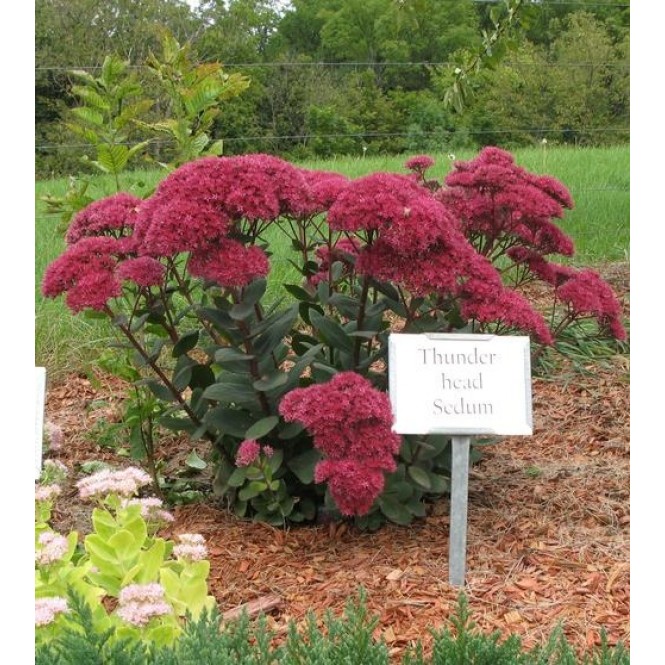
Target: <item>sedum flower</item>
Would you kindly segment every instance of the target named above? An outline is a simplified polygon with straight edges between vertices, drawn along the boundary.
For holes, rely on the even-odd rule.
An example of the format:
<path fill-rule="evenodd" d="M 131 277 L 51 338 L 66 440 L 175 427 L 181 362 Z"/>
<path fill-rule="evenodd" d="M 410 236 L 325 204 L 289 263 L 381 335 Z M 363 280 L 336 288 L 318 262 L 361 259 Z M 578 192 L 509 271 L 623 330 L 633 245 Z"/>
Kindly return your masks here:
<path fill-rule="evenodd" d="M 49 484 L 45 485 L 37 484 L 35 488 L 35 500 L 40 502 L 47 501 L 52 501 L 56 497 L 61 494 L 62 488 L 57 484 Z"/>
<path fill-rule="evenodd" d="M 105 469 L 81 480 L 76 484 L 81 498 L 98 497 L 113 494 L 128 497 L 135 495 L 141 487 L 151 482 L 150 476 L 144 471 L 135 467 L 128 467 L 122 470 L 115 470 Z"/>
<path fill-rule="evenodd" d="M 53 298 L 65 293 L 67 306 L 75 313 L 87 309 L 103 310 L 109 300 L 120 295 L 122 290 L 120 282 L 114 273 L 120 255 L 124 255 L 124 246 L 121 240 L 108 237 L 85 237 L 67 248 L 65 252 L 47 267 L 42 283 L 42 294 L 46 297 Z"/>
<path fill-rule="evenodd" d="M 556 289 L 557 296 L 566 303 L 573 314 L 577 317 L 592 316 L 598 319 L 600 325 L 605 327 L 618 340 L 626 340 L 626 332 L 621 321 L 621 306 L 612 289 L 601 277 L 598 273 L 590 269 L 585 269 L 576 273 Z"/>
<path fill-rule="evenodd" d="M 200 561 L 208 558 L 208 552 L 205 544 L 205 540 L 203 536 L 199 534 L 180 534 L 179 539 L 180 543 L 174 546 L 173 552 L 176 557 L 187 561 Z"/>
<path fill-rule="evenodd" d="M 67 466 L 59 460 L 49 459 L 44 460 L 41 475 L 41 483 L 44 485 L 50 485 L 62 483 L 67 477 L 69 472 Z"/>
<path fill-rule="evenodd" d="M 148 497 L 144 498 L 125 499 L 121 505 L 124 507 L 138 504 L 141 508 L 141 514 L 144 519 L 149 522 L 160 523 L 169 523 L 175 520 L 174 516 L 168 511 L 163 508 L 163 501 L 156 497 Z"/>
<path fill-rule="evenodd" d="M 68 228 L 66 236 L 67 243 L 71 245 L 86 237 L 108 235 L 116 238 L 126 234 L 132 230 L 136 211 L 142 200 L 135 196 L 125 193 L 118 193 L 91 203 L 77 214 Z"/>
<path fill-rule="evenodd" d="M 48 419 L 44 424 L 44 431 L 47 438 L 49 449 L 56 451 L 60 449 L 63 443 L 64 435 L 62 428 Z"/>
<path fill-rule="evenodd" d="M 215 244 L 211 244 L 192 252 L 188 264 L 188 270 L 191 275 L 209 280 L 225 286 L 243 287 L 255 279 L 267 275 L 270 268 L 268 258 L 263 250 L 255 246 L 245 247 L 239 241 L 224 239 Z"/>
<path fill-rule="evenodd" d="M 57 615 L 68 612 L 69 610 L 66 599 L 61 597 L 44 597 L 35 599 L 35 625 L 39 627 L 52 623 L 55 619 Z"/>
<path fill-rule="evenodd" d="M 353 372 L 342 372 L 335 375 L 329 382 L 296 389 L 285 395 L 279 406 L 280 413 L 288 421 L 298 420 L 304 424 L 313 437 L 314 446 L 327 457 L 315 467 L 315 479 L 319 482 L 327 481 L 332 495 L 341 512 L 346 515 L 364 515 L 384 488 L 384 472 L 393 472 L 396 467 L 395 456 L 399 452 L 401 437 L 392 431 L 393 417 L 389 397 L 384 393 L 375 389 L 367 379 Z"/>
<path fill-rule="evenodd" d="M 120 589 L 118 608 L 116 612 L 119 617 L 125 621 L 139 627 L 145 626 L 152 618 L 172 613 L 172 606 L 164 600 L 165 589 L 158 583 L 149 584 L 133 584 Z"/>
<path fill-rule="evenodd" d="M 45 566 L 56 562 L 62 559 L 68 551 L 68 542 L 65 537 L 57 533 L 51 531 L 47 531 L 39 535 L 38 542 L 39 546 L 35 552 L 35 560 L 37 564 Z"/>
<path fill-rule="evenodd" d="M 434 166 L 435 160 L 427 155 L 419 155 L 408 159 L 404 164 L 405 168 L 414 172 L 422 177 L 424 175 L 425 171 Z"/>
<path fill-rule="evenodd" d="M 499 243 L 509 240 L 512 247 L 518 244 L 537 250 L 541 255 L 554 253 L 570 256 L 574 251 L 573 241 L 553 223 L 552 219 L 563 217 L 564 211 L 573 207 L 573 201 L 567 189 L 553 177 L 533 175 L 515 164 L 513 156 L 508 152 L 495 147 L 487 147 L 473 160 L 456 162 L 454 170 L 445 178 L 447 187 L 438 191 L 437 196 L 460 220 L 466 236 L 472 238 L 476 247 L 485 255 L 490 256 Z"/>
<path fill-rule="evenodd" d="M 342 174 L 334 172 L 314 170 L 301 169 L 300 172 L 308 186 L 310 195 L 310 208 L 307 210 L 308 216 L 326 212 L 338 196 L 346 187 L 351 180 Z"/>
<path fill-rule="evenodd" d="M 128 259 L 120 263 L 117 268 L 116 274 L 119 279 L 133 282 L 140 286 L 145 287 L 157 286 L 161 284 L 166 271 L 164 266 L 154 258 L 147 256 L 140 256 L 142 257 Z"/>
<path fill-rule="evenodd" d="M 236 454 L 236 465 L 239 467 L 244 467 L 249 466 L 257 460 L 261 451 L 261 445 L 255 440 L 252 439 L 248 440 L 244 440 L 240 445 Z"/>
<path fill-rule="evenodd" d="M 342 514 L 349 516 L 366 514 L 371 508 L 374 501 L 381 493 L 384 487 L 384 474 L 381 468 L 374 468 L 363 461 L 350 459 L 339 461 L 325 460 L 319 463 L 315 470 L 315 481 L 319 483 L 327 481 L 330 492 L 337 506 Z"/>

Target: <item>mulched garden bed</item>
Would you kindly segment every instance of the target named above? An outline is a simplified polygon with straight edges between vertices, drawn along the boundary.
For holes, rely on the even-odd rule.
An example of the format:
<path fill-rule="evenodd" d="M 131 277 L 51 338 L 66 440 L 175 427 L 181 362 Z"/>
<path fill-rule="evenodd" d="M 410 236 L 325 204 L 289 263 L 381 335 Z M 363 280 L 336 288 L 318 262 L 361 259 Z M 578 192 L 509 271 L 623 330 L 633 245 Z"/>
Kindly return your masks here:
<path fill-rule="evenodd" d="M 519 634 L 528 648 L 543 642 L 560 623 L 569 642 L 581 651 L 599 642 L 604 627 L 610 644 L 630 644 L 629 611 L 630 586 L 629 567 L 629 356 L 614 355 L 580 365 L 563 359 L 553 373 L 533 379 L 534 436 L 510 437 L 484 449 L 484 459 L 470 470 L 466 592 L 472 616 L 481 630 Z M 429 629 L 447 626 L 461 590 L 448 585 L 449 501 L 444 498 L 430 507 L 428 516 L 409 527 L 387 526 L 375 533 L 362 533 L 343 522 L 283 530 L 237 519 L 212 502 L 175 507 L 176 520 L 163 535 L 167 537 L 184 532 L 201 532 L 207 540 L 211 564 L 210 587 L 223 612 L 263 596 L 278 596 L 282 602 L 268 617 L 269 626 L 282 636 L 290 619 L 301 622 L 309 611 L 341 613 L 348 598 L 364 586 L 369 609 L 381 617 L 377 630 L 396 657 L 417 640 L 431 644 Z M 100 422 L 117 420 L 123 393 L 123 384 L 112 377 L 75 375 L 48 387 L 46 417 L 64 429 L 65 445 L 47 456 L 62 461 L 73 471 L 69 487 L 58 500 L 54 526 L 63 532 L 74 527 L 83 533 L 88 529 L 90 507 L 79 500 L 72 484 L 80 477 L 79 463 L 92 460 L 126 464 L 113 450 L 99 446 L 92 431 Z M 628 265 L 615 263 L 601 270 L 628 308 Z M 190 448 L 174 437 L 160 442 L 161 454 L 181 465 Z"/>

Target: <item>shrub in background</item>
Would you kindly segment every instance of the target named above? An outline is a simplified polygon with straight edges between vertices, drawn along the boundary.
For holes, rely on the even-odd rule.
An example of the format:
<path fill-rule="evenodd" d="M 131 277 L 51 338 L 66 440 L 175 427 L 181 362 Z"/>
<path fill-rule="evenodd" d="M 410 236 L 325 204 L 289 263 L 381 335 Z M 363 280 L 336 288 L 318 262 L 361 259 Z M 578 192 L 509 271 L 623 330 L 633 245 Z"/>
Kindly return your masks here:
<path fill-rule="evenodd" d="M 377 528 L 386 518 L 402 525 L 425 513 L 424 500 L 447 491 L 451 449 L 448 436 L 394 436 L 387 396 L 387 345 L 390 332 L 520 332 L 532 336 L 536 354 L 570 326 L 591 316 L 597 323 L 597 334 L 624 338 L 619 303 L 608 285 L 595 273 L 554 263 L 551 256 L 573 254 L 573 242 L 554 224 L 573 203 L 565 187 L 550 177 L 533 175 L 516 166 L 510 153 L 487 147 L 474 161 L 457 163 L 444 185 L 426 177 L 433 161 L 425 155 L 408 160 L 409 175 L 377 173 L 351 181 L 339 173 L 304 170 L 278 158 L 265 155 L 202 158 L 175 169 L 146 201 L 122 193 L 94 202 L 77 215 L 67 233 L 68 249 L 47 268 L 42 287 L 45 297 L 65 296 L 70 310 L 108 316 L 122 334 L 141 374 L 139 382 L 164 404 L 159 423 L 210 442 L 215 469 L 214 488 L 239 515 L 279 524 L 312 520 L 326 510 L 354 518 L 360 527 Z M 284 235 L 292 250 L 290 261 L 302 275 L 299 283 L 282 285 L 288 299 L 265 295 L 273 247 L 283 253 Z M 551 285 L 555 304 L 547 321 L 519 289 L 535 279 Z"/>

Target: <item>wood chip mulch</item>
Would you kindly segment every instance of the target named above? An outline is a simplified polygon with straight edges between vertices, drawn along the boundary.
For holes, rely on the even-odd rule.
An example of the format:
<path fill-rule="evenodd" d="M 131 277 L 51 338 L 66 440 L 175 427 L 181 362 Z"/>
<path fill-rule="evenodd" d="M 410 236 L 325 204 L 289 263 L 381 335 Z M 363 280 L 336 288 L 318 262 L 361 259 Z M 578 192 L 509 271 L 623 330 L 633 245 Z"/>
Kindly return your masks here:
<path fill-rule="evenodd" d="M 610 644 L 630 645 L 629 496 L 629 356 L 616 354 L 580 367 L 562 361 L 555 374 L 533 378 L 534 435 L 527 437 L 510 437 L 484 449 L 484 459 L 470 469 L 466 593 L 473 619 L 482 631 L 519 634 L 527 648 L 543 643 L 560 623 L 569 642 L 580 652 L 599 643 L 603 628 Z M 428 628 L 448 627 L 460 590 L 448 584 L 449 501 L 445 498 L 432 505 L 428 516 L 409 527 L 387 526 L 375 533 L 363 533 L 344 523 L 284 529 L 240 521 L 210 502 L 174 508 L 176 521 L 163 536 L 196 531 L 206 537 L 211 560 L 210 588 L 223 612 L 267 596 L 281 599 L 268 616 L 269 627 L 284 637 L 290 619 L 301 623 L 311 610 L 321 618 L 326 609 L 340 616 L 348 598 L 364 586 L 369 609 L 381 618 L 376 634 L 386 641 L 396 662 L 407 647 L 420 639 L 426 647 L 433 641 Z M 66 446 L 49 454 L 77 471 L 79 462 L 98 458 L 118 464 L 116 453 L 93 443 L 89 434 L 98 419 L 117 420 L 123 386 L 110 377 L 97 377 L 97 384 L 82 376 L 73 376 L 48 390 L 46 417 L 64 429 Z M 89 506 L 80 504 L 72 487 L 58 502 L 59 529 L 76 528 L 84 532 Z M 614 269 L 615 289 L 627 299 L 627 271 Z M 175 439 L 163 442 L 163 449 L 171 454 L 182 443 Z"/>

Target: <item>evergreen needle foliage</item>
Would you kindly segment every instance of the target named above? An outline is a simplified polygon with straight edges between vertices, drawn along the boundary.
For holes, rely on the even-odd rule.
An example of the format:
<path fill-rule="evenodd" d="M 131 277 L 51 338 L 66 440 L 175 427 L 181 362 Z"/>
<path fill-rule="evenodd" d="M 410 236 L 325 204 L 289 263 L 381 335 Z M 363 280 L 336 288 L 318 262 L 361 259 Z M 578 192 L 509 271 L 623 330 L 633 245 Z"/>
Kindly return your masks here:
<path fill-rule="evenodd" d="M 319 628 L 314 614 L 309 615 L 305 628 L 300 632 L 292 621 L 284 644 L 275 646 L 264 616 L 252 623 L 246 615 L 237 620 L 221 624 L 218 610 L 204 611 L 196 621 L 189 620 L 183 633 L 173 646 L 147 648 L 146 643 L 110 640 L 110 633 L 96 633 L 90 610 L 82 599 L 72 595 L 70 599 L 71 615 L 67 628 L 53 641 L 40 644 L 36 651 L 36 665 L 373 665 L 388 665 L 390 658 L 386 643 L 372 637 L 379 620 L 367 611 L 365 592 L 361 589 L 356 599 L 349 599 L 343 617 L 335 618 L 330 612 L 326 616 L 323 629 Z M 451 627 L 431 632 L 434 638 L 431 656 L 425 656 L 421 642 L 402 657 L 401 665 L 629 665 L 629 653 L 621 644 L 611 648 L 603 634 L 601 646 L 579 656 L 567 641 L 560 627 L 554 631 L 545 645 L 530 651 L 524 649 L 517 635 L 501 641 L 498 632 L 488 635 L 478 630 L 471 617 L 466 597 L 460 593 L 457 607 L 449 622 Z"/>

